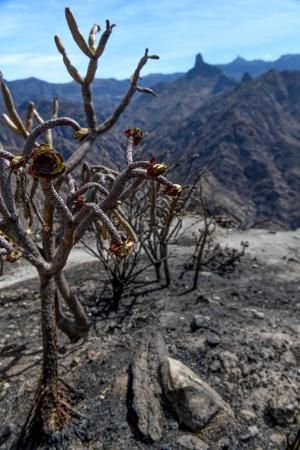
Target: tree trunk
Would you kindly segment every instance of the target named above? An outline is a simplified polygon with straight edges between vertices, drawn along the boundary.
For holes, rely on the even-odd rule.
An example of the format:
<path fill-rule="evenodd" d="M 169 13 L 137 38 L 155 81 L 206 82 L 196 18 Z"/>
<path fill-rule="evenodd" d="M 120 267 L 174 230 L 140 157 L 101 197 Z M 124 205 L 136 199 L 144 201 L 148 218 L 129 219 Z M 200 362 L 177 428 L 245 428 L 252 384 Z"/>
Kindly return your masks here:
<path fill-rule="evenodd" d="M 42 388 L 41 411 L 41 416 L 43 424 L 43 429 L 46 434 L 56 432 L 61 426 L 59 414 L 59 404 L 58 371 L 57 359 L 56 340 L 56 324 L 55 301 L 55 283 L 53 277 L 41 277 L 41 295 L 42 317 L 43 360 L 42 375 L 41 382 Z"/>
<path fill-rule="evenodd" d="M 18 450 L 32 450 L 36 448 L 44 442 L 50 443 L 57 440 L 57 433 L 62 428 L 63 422 L 63 418 L 60 412 L 59 401 L 59 393 L 58 370 L 56 344 L 56 327 L 55 304 L 55 286 L 54 279 L 51 277 L 40 276 L 41 286 L 40 285 L 41 300 L 41 313 L 42 329 L 43 351 L 43 364 L 41 377 L 36 392 L 32 407 L 18 439 L 11 449 Z"/>
<path fill-rule="evenodd" d="M 119 308 L 120 301 L 123 293 L 124 288 L 124 284 L 121 280 L 116 277 L 114 277 L 114 279 L 112 281 L 113 293 L 112 310 L 117 311 Z"/>
<path fill-rule="evenodd" d="M 161 243 L 160 246 L 160 252 L 161 258 L 163 262 L 164 272 L 167 286 L 170 286 L 171 282 L 171 277 L 168 262 L 168 244 L 166 243 Z"/>
<path fill-rule="evenodd" d="M 155 261 L 154 266 L 156 277 L 156 281 L 160 281 L 161 279 L 161 261 L 157 262 L 156 263 Z"/>
<path fill-rule="evenodd" d="M 60 301 L 58 293 L 58 289 L 56 289 L 55 298 L 55 302 L 56 318 L 57 328 L 67 335 L 71 342 L 76 342 L 81 337 L 76 326 L 76 325 L 75 321 L 65 315 L 61 308 Z"/>
<path fill-rule="evenodd" d="M 89 320 L 83 307 L 80 302 L 77 298 L 73 293 L 62 271 L 55 276 L 55 281 L 59 291 L 64 300 L 72 314 L 74 318 L 75 323 L 74 324 L 76 328 L 77 332 L 77 339 L 87 335 L 91 325 Z M 61 311 L 58 311 L 58 312 L 61 317 Z M 62 328 L 63 332 L 65 330 Z"/>

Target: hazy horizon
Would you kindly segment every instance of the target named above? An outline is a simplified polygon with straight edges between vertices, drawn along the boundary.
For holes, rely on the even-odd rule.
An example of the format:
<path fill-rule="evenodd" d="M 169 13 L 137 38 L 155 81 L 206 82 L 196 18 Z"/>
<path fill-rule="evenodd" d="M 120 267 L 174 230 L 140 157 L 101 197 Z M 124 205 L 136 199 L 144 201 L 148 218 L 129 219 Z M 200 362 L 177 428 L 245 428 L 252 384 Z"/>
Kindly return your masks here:
<path fill-rule="evenodd" d="M 48 82 L 66 82 L 71 81 L 53 41 L 53 36 L 57 34 L 61 37 L 71 61 L 84 75 L 88 60 L 80 51 L 73 41 L 64 17 L 64 6 L 70 7 L 84 36 L 87 37 L 90 27 L 95 23 L 100 24 L 103 30 L 107 18 L 117 24 L 109 41 L 105 52 L 100 61 L 97 78 L 107 78 L 126 79 L 131 75 L 145 48 L 149 47 L 150 52 L 160 55 L 160 61 L 149 61 L 142 74 L 185 72 L 192 67 L 196 53 L 202 53 L 206 62 L 213 64 L 222 64 L 230 62 L 238 55 L 248 60 L 259 59 L 274 61 L 284 54 L 296 54 L 300 52 L 300 0 L 274 0 L 263 4 L 258 0 L 188 0 L 184 2 L 177 0 L 126 0 L 102 0 L 100 4 L 95 0 L 87 0 L 83 3 L 78 0 L 72 0 L 65 5 L 59 0 L 45 0 L 42 4 L 37 0 L 29 0 L 25 3 L 20 0 L 0 0 L 0 68 L 7 80 L 14 80 L 35 77 Z"/>
<path fill-rule="evenodd" d="M 235 59 L 239 58 L 243 59 L 248 62 L 261 61 L 271 63 L 275 62 L 282 57 L 287 56 L 300 56 L 300 52 L 297 54 L 281 54 L 278 58 L 270 60 L 266 59 L 259 58 L 255 58 L 251 60 L 246 59 L 242 55 L 238 55 L 232 60 L 224 63 L 220 63 L 220 65 L 232 63 Z M 47 83 L 61 84 L 65 84 L 70 83 L 75 81 L 71 79 L 60 81 L 51 81 L 32 75 L 27 77 L 8 80 L 4 75 L 4 79 L 8 81 L 21 81 L 27 79 L 34 78 Z M 182 71 L 176 70 L 173 72 L 151 72 L 144 74 L 144 77 L 148 75 L 167 75 L 177 73 L 184 73 L 191 69 L 194 65 L 196 56 L 195 54 L 193 63 L 186 71 Z M 131 77 L 118 78 L 120 77 L 110 76 L 106 77 L 100 76 L 96 76 L 96 79 L 115 79 L 121 81 L 129 79 Z M 214 65 L 218 65 L 218 63 L 212 63 L 206 60 L 204 55 L 202 54 L 204 62 L 208 64 Z"/>

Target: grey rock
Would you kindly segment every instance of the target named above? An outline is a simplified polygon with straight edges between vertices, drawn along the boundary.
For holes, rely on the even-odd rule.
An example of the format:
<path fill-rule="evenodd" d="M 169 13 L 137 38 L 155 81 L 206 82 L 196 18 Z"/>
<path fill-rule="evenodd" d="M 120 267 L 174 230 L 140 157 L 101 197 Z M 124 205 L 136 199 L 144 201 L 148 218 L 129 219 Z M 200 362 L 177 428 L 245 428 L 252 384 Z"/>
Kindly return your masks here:
<path fill-rule="evenodd" d="M 287 396 L 283 395 L 277 397 L 273 397 L 269 400 L 267 405 L 266 410 L 267 415 L 269 415 L 273 422 L 277 425 L 286 425 L 292 423 L 294 419 L 297 408 L 295 404 L 291 403 L 292 399 Z"/>
<path fill-rule="evenodd" d="M 245 409 L 241 409 L 239 413 L 239 417 L 241 417 L 244 421 L 248 423 L 252 423 L 256 421 L 257 419 L 257 418 L 256 414 L 252 411 Z"/>
<path fill-rule="evenodd" d="M 206 343 L 211 347 L 214 347 L 218 345 L 221 341 L 220 336 L 217 334 L 212 332 L 208 332 L 206 339 Z"/>
<path fill-rule="evenodd" d="M 220 361 L 219 360 L 215 360 L 215 362 L 214 360 L 210 366 L 210 370 L 213 372 L 217 372 L 220 371 L 222 366 L 221 365 Z"/>
<path fill-rule="evenodd" d="M 93 445 L 95 445 L 94 450 L 103 450 L 104 447 L 103 444 L 104 443 L 98 442 Z"/>
<path fill-rule="evenodd" d="M 264 319 L 265 316 L 263 312 L 261 311 L 257 311 L 256 309 L 252 309 L 251 311 L 253 315 L 253 317 L 263 320 L 261 319 Z"/>
<path fill-rule="evenodd" d="M 12 433 L 13 429 L 12 425 L 8 424 L 7 424 L 0 428 L 0 445 L 2 446 L 10 437 Z"/>
<path fill-rule="evenodd" d="M 291 330 L 296 334 L 300 334 L 300 324 L 292 324 L 294 325 L 290 325 Z"/>
<path fill-rule="evenodd" d="M 296 366 L 297 364 L 296 358 L 292 351 L 288 350 L 282 354 L 280 359 L 283 364 L 289 366 Z"/>
<path fill-rule="evenodd" d="M 177 442 L 180 445 L 186 450 L 209 450 L 208 444 L 204 442 L 204 441 L 197 437 L 192 435 L 193 434 L 185 434 L 178 437 Z"/>
<path fill-rule="evenodd" d="M 220 395 L 191 370 L 186 366 L 178 361 L 168 357 L 164 359 L 161 365 L 161 377 L 164 393 L 176 412 L 180 423 L 192 431 L 196 432 L 202 430 L 209 425 L 214 429 L 214 425 L 234 420 L 234 415 L 229 405 L 222 399 Z"/>
<path fill-rule="evenodd" d="M 237 355 L 236 354 L 229 351 L 224 351 L 221 355 L 221 357 L 225 371 L 229 374 L 230 374 L 237 368 L 239 360 Z"/>
<path fill-rule="evenodd" d="M 258 430 L 257 426 L 253 425 L 251 426 L 249 426 L 248 430 L 252 437 L 254 437 L 258 435 L 259 434 L 259 430 Z"/>
<path fill-rule="evenodd" d="M 193 332 L 199 329 L 204 328 L 209 328 L 211 319 L 210 318 L 209 316 L 197 315 L 195 315 L 192 320 L 191 325 L 191 331 Z"/>
<path fill-rule="evenodd" d="M 112 331 L 117 328 L 120 328 L 120 326 L 116 321 L 112 320 L 108 323 L 107 328 L 106 332 L 107 330 L 107 332 Z"/>
<path fill-rule="evenodd" d="M 277 446 L 282 446 L 286 441 L 285 435 L 280 433 L 273 433 L 270 437 L 270 441 Z"/>
<path fill-rule="evenodd" d="M 253 426 L 249 426 L 247 432 L 240 437 L 241 440 L 243 441 L 247 441 L 257 436 L 259 432 L 258 428 L 254 425 Z"/>

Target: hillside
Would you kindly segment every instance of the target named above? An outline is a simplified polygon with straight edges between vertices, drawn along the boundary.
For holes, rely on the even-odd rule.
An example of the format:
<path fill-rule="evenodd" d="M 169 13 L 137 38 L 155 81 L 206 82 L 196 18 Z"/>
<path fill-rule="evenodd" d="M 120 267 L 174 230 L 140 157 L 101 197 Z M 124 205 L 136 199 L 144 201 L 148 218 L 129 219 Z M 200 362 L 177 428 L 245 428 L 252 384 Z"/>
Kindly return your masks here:
<path fill-rule="evenodd" d="M 149 76 L 148 81 L 166 80 L 155 85 L 156 97 L 138 94 L 114 129 L 98 141 L 89 157 L 91 161 L 99 160 L 99 150 L 104 147 L 115 162 L 122 161 L 123 130 L 131 126 L 139 126 L 147 133 L 145 142 L 148 153 L 161 155 L 169 163 L 173 163 L 186 151 L 189 158 L 176 166 L 177 173 L 183 175 L 193 156 L 193 175 L 202 169 L 210 159 L 214 159 L 214 171 L 206 177 L 206 189 L 210 210 L 214 214 L 226 213 L 235 217 L 241 226 L 248 226 L 260 220 L 273 220 L 293 229 L 300 227 L 300 217 L 297 193 L 300 189 L 300 163 L 299 159 L 300 135 L 300 73 L 270 71 L 255 79 L 245 76 L 240 84 L 225 76 L 220 68 L 205 63 L 201 55 L 197 55 L 194 67 L 184 75 L 169 79 L 155 75 Z M 84 115 L 79 99 L 79 90 L 73 83 L 54 85 L 29 78 L 22 87 L 22 82 L 12 82 L 10 86 L 21 111 L 25 116 L 27 104 L 24 97 L 36 99 L 38 108 L 45 118 L 49 117 L 51 109 L 51 99 L 53 95 L 60 95 L 60 115 L 69 115 L 84 124 Z M 103 119 L 111 112 L 128 86 L 128 81 L 106 80 L 97 80 L 94 87 L 96 108 L 99 119 Z M 71 134 L 67 130 L 57 130 L 56 145 L 67 156 L 74 150 L 74 141 L 70 139 Z M 10 150 L 20 148 L 21 142 L 8 132 L 0 121 L 0 139 Z M 147 85 L 147 76 L 142 82 Z"/>
<path fill-rule="evenodd" d="M 195 153 L 199 155 L 194 165 L 194 174 L 212 158 L 215 157 L 213 173 L 207 177 L 208 188 L 210 192 L 209 201 L 212 211 L 216 213 L 221 211 L 233 214 L 244 226 L 263 219 L 275 220 L 293 228 L 300 227 L 299 205 L 297 194 L 300 189 L 300 159 L 299 155 L 300 143 L 300 72 L 282 72 L 270 71 L 257 79 L 246 81 L 237 86 L 209 99 L 200 107 L 187 117 L 164 122 L 156 129 L 151 122 L 147 124 L 152 131 L 148 137 L 152 149 L 161 154 L 167 154 L 167 162 L 174 162 L 189 148 L 189 158 Z M 174 169 L 184 174 L 186 166 L 182 163 Z M 141 111 L 137 109 L 137 122 Z M 168 97 L 164 101 L 168 105 Z"/>

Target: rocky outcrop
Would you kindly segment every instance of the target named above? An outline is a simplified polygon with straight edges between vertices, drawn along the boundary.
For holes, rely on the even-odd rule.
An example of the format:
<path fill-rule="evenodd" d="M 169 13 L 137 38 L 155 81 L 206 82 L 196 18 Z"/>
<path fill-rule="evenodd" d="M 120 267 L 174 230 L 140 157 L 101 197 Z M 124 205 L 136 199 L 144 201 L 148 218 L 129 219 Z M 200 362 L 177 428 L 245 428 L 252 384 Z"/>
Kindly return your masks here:
<path fill-rule="evenodd" d="M 196 374 L 182 363 L 167 356 L 167 352 L 161 336 L 155 336 L 148 332 L 135 356 L 131 368 L 131 375 L 132 379 L 131 388 L 131 408 L 133 412 L 134 425 L 140 434 L 142 439 L 147 442 L 154 442 L 162 439 L 165 420 L 166 420 L 162 406 L 166 401 L 176 415 L 180 426 L 194 433 L 203 433 L 205 440 L 200 439 L 198 435 L 187 433 L 178 437 L 178 443 L 185 448 L 204 450 L 208 449 L 207 441 L 217 443 L 219 437 L 224 438 L 224 429 L 231 430 L 231 425 L 234 421 L 234 415 L 229 405 L 223 400 L 221 396 Z"/>
<path fill-rule="evenodd" d="M 213 428 L 218 427 L 220 423 L 234 420 L 234 415 L 229 405 L 222 399 L 220 395 L 190 369 L 180 362 L 174 359 L 168 357 L 163 362 L 161 368 L 161 376 L 164 393 L 177 414 L 180 424 L 194 432 L 202 431 L 208 425 Z"/>
<path fill-rule="evenodd" d="M 191 78 L 197 76 L 209 77 L 214 76 L 219 76 L 223 75 L 221 69 L 216 66 L 204 62 L 202 55 L 199 53 L 198 55 L 197 53 L 195 60 L 195 64 L 193 68 L 187 72 L 186 76 L 187 78 Z"/>

